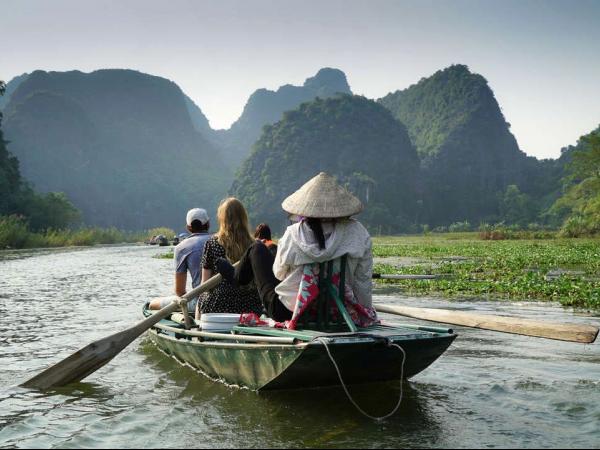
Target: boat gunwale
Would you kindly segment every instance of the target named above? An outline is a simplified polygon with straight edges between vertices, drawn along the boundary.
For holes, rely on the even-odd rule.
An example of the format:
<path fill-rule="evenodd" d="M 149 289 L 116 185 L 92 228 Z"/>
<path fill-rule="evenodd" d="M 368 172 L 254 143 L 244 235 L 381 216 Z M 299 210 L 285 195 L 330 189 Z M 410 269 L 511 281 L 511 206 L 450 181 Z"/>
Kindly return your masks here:
<path fill-rule="evenodd" d="M 292 337 L 288 338 L 282 337 L 279 338 L 267 336 L 253 335 L 243 335 L 223 333 L 207 332 L 182 329 L 158 323 L 153 326 L 154 327 L 166 331 L 191 337 L 205 340 L 213 340 L 217 341 L 221 340 L 226 341 L 246 341 L 249 343 L 259 343 L 263 342 L 267 343 L 285 345 L 294 345 L 300 341 Z"/>
<path fill-rule="evenodd" d="M 447 333 L 443 333 L 413 329 L 404 329 L 404 331 L 410 330 L 414 333 L 396 335 L 392 334 L 386 335 L 377 335 L 377 331 L 360 330 L 356 332 L 324 333 L 316 334 L 311 340 L 305 341 L 293 338 L 282 337 L 286 342 L 276 342 L 279 338 L 257 334 L 248 334 L 247 337 L 253 337 L 252 341 L 242 342 L 222 342 L 226 341 L 244 341 L 243 334 L 231 333 L 207 333 L 200 331 L 192 331 L 158 322 L 149 331 L 153 332 L 158 338 L 164 338 L 177 343 L 184 343 L 193 347 L 230 348 L 245 349 L 249 350 L 256 349 L 298 349 L 303 350 L 309 347 L 326 345 L 320 339 L 324 339 L 328 345 L 350 345 L 381 342 L 387 340 L 396 344 L 400 344 L 404 341 L 416 341 L 444 340 L 451 336 L 455 339 L 458 335 L 451 330 Z M 402 326 L 394 326 L 381 324 L 380 326 L 391 329 L 402 329 Z M 180 325 L 175 321 L 172 325 Z"/>
<path fill-rule="evenodd" d="M 163 325 L 156 324 L 150 331 L 154 333 L 157 337 L 167 339 L 177 343 L 183 343 L 197 347 L 231 348 L 248 349 L 304 349 L 310 346 L 323 346 L 324 344 L 319 340 L 326 339 L 328 345 L 349 345 L 381 342 L 384 336 L 368 336 L 367 333 L 359 332 L 354 336 L 350 333 L 341 335 L 326 335 L 316 336 L 313 340 L 304 342 L 300 341 L 292 344 L 278 343 L 247 342 L 243 343 L 235 342 L 223 342 L 223 340 L 202 340 L 195 336 L 186 335 L 184 329 L 178 329 Z M 385 339 L 388 339 L 394 343 L 399 344 L 403 341 L 446 339 L 451 336 L 456 338 L 456 334 L 438 335 L 412 334 L 400 336 L 386 336 Z M 165 333 L 165 328 L 172 328 L 168 331 L 173 335 Z M 184 337 L 179 338 L 174 335 L 178 333 Z M 234 338 L 226 340 L 236 340 L 235 337 L 240 335 L 232 335 Z"/>
<path fill-rule="evenodd" d="M 158 337 L 172 341 L 177 343 L 191 345 L 195 347 L 233 348 L 248 349 L 304 349 L 311 343 L 307 342 L 301 342 L 294 344 L 266 344 L 255 342 L 242 343 L 224 342 L 220 340 L 209 341 L 196 339 L 190 336 L 192 339 L 182 338 L 178 338 L 170 334 L 162 333 L 154 327 L 148 331 L 150 331 Z"/>

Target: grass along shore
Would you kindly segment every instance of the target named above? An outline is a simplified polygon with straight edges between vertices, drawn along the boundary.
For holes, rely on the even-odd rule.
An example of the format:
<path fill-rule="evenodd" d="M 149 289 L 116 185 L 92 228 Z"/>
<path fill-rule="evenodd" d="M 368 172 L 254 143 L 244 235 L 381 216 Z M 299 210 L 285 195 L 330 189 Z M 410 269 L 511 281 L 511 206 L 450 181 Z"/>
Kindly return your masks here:
<path fill-rule="evenodd" d="M 0 249 L 23 249 L 78 246 L 87 246 L 107 244 L 144 242 L 154 235 L 164 234 L 170 237 L 174 235 L 174 231 L 167 228 L 156 228 L 151 230 L 138 232 L 129 232 L 111 228 L 87 227 L 75 229 L 49 230 L 42 232 L 32 232 L 28 227 L 26 222 L 15 216 L 0 217 Z"/>
<path fill-rule="evenodd" d="M 600 238 L 579 239 L 483 240 L 478 233 L 452 233 L 417 236 L 389 237 L 373 237 L 373 251 L 376 261 L 374 272 L 390 274 L 450 274 L 442 279 L 392 281 L 413 294 L 429 294 L 436 293 L 446 296 L 478 297 L 517 300 L 555 300 L 566 306 L 600 309 Z"/>

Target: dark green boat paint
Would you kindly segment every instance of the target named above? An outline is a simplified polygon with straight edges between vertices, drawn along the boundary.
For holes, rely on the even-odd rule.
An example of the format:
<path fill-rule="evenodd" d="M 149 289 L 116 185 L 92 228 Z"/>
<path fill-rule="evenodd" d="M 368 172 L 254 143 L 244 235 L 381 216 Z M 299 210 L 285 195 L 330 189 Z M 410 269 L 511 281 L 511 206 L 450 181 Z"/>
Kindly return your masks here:
<path fill-rule="evenodd" d="M 199 370 L 210 378 L 221 380 L 228 384 L 260 390 L 312 388 L 339 385 L 340 381 L 322 342 L 316 340 L 289 345 L 200 340 L 165 331 L 156 327 L 148 332 L 152 340 L 162 351 Z M 425 369 L 444 353 L 456 337 L 451 330 L 424 331 L 412 328 L 380 326 L 360 330 L 356 333 L 327 334 L 306 330 L 298 330 L 325 339 L 338 366 L 346 384 L 358 384 L 398 380 L 401 375 L 402 353 L 397 348 L 388 346 L 385 340 L 400 345 L 405 352 L 404 378 L 410 378 Z M 166 320 L 158 324 L 181 328 L 181 324 Z M 150 311 L 144 310 L 144 315 L 149 315 Z"/>

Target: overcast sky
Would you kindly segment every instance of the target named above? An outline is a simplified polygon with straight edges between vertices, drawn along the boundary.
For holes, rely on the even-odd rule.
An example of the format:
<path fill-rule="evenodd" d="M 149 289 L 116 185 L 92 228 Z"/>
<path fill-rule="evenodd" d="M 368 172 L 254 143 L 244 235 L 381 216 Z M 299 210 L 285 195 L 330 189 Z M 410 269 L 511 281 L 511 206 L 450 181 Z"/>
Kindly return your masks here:
<path fill-rule="evenodd" d="M 14 76 L 37 69 L 90 71 L 101 68 L 130 68 L 172 79 L 200 106 L 214 128 L 228 128 L 239 116 L 249 95 L 259 87 L 274 89 L 285 83 L 300 84 L 322 67 L 337 67 L 345 72 L 353 92 L 374 99 L 410 85 L 453 63 L 463 63 L 487 78 L 523 151 L 538 157 L 558 157 L 561 149 L 600 124 L 600 0 L 434 1 L 386 1 L 285 0 L 201 1 L 173 0 L 168 1 L 0 0 L 0 79 L 10 80 Z"/>

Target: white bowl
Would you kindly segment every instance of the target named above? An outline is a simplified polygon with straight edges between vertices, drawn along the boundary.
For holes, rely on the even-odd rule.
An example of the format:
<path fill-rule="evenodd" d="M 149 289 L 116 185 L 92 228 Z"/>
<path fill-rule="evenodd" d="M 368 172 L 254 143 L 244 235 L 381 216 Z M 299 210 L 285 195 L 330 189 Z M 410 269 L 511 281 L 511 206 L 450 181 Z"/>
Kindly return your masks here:
<path fill-rule="evenodd" d="M 207 313 L 201 315 L 201 320 L 200 318 L 201 323 L 211 323 L 232 324 L 238 324 L 240 319 L 240 314 L 218 313 Z"/>

